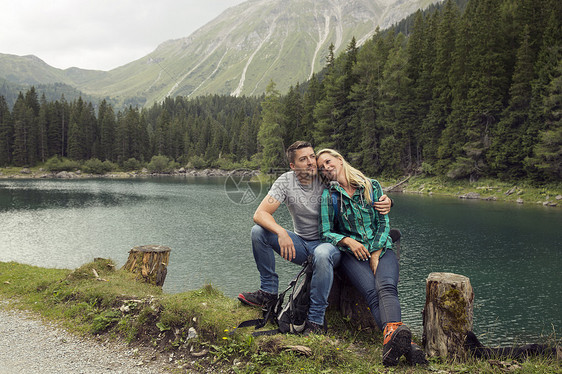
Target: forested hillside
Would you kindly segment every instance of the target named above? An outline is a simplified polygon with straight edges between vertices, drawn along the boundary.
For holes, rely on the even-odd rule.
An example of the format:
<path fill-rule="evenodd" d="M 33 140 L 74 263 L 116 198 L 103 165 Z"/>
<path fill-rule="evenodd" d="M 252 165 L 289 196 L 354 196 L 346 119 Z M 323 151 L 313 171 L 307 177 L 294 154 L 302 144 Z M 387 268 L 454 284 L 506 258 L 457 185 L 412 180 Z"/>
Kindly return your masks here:
<path fill-rule="evenodd" d="M 168 99 L 147 109 L 130 108 L 116 113 L 105 100 L 95 110 L 94 104 L 81 100 L 49 102 L 38 98 L 34 89 L 19 95 L 12 111 L 0 96 L 0 165 L 34 165 L 56 155 L 78 160 L 96 158 L 122 164 L 130 158 L 146 163 L 152 156 L 162 154 L 182 163 L 205 166 L 260 165 L 263 170 L 284 165 L 283 150 L 296 139 L 310 140 L 319 149 L 326 146 L 338 149 L 355 165 L 372 175 L 396 176 L 421 172 L 453 178 L 478 178 L 482 176 L 539 181 L 562 179 L 562 32 L 561 27 L 562 3 L 555 0 L 471 0 L 462 14 L 455 1 L 448 1 L 434 12 L 417 12 L 407 35 L 400 32 L 378 32 L 359 49 L 353 40 L 338 58 L 330 48 L 326 70 L 301 85 L 297 84 L 282 96 L 271 81 L 264 98 L 218 96 Z"/>

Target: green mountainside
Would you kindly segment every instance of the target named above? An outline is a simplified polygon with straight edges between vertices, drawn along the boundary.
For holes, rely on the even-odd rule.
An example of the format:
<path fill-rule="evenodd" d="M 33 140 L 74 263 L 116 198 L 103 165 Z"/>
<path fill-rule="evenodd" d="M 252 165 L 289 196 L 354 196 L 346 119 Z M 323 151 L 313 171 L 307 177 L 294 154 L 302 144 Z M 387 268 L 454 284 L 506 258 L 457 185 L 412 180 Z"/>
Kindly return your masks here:
<path fill-rule="evenodd" d="M 435 0 L 350 0 L 346 1 L 284 0 L 249 0 L 225 11 L 218 17 L 189 36 L 184 38 L 164 42 L 147 56 L 107 72 L 72 68 L 64 70 L 53 68 L 35 56 L 20 57 L 0 54 L 0 77 L 12 83 L 31 85 L 57 83 L 67 84 L 93 97 L 114 99 L 117 104 L 149 105 L 170 96 L 196 96 L 210 94 L 245 95 L 261 95 L 270 81 L 275 81 L 279 90 L 285 93 L 291 85 L 308 80 L 313 72 L 317 72 L 325 66 L 330 44 L 334 45 L 334 52 L 338 54 L 344 50 L 354 36 L 360 45 L 374 34 L 377 27 L 386 28 L 415 11 L 436 2 Z"/>

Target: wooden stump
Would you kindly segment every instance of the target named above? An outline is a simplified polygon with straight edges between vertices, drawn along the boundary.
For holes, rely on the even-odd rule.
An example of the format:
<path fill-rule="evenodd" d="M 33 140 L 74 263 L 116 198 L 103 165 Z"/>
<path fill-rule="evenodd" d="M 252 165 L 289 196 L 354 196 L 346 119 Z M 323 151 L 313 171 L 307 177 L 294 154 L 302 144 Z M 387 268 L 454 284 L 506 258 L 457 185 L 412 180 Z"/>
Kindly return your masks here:
<path fill-rule="evenodd" d="M 124 269 L 133 273 L 137 274 L 137 279 L 162 287 L 166 277 L 170 253 L 171 249 L 169 247 L 157 245 L 145 245 L 143 246 L 136 246 L 130 250 L 128 259 L 122 269 Z"/>
<path fill-rule="evenodd" d="M 426 280 L 426 301 L 423 316 L 423 345 L 428 356 L 439 356 L 453 358 L 466 358 L 466 352 L 463 346 L 467 331 L 472 331 L 473 321 L 473 307 L 474 293 L 468 277 L 451 273 L 431 273 Z"/>
<path fill-rule="evenodd" d="M 364 298 L 351 283 L 345 274 L 338 267 L 334 271 L 334 280 L 328 300 L 329 305 L 328 309 L 339 311 L 343 317 L 347 319 L 358 329 L 379 329 Z"/>

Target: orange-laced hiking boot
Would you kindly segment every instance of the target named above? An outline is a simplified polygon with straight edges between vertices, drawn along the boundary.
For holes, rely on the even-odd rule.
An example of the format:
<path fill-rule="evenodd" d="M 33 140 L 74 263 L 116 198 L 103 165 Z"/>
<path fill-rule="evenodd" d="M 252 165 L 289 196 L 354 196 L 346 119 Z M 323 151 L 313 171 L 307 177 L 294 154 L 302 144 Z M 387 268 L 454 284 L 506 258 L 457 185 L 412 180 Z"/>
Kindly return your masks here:
<path fill-rule="evenodd" d="M 401 356 L 410 352 L 411 348 L 411 330 L 401 322 L 396 322 L 394 323 L 387 323 L 384 330 L 384 336 L 383 349 L 382 353 L 384 366 L 396 366 Z"/>

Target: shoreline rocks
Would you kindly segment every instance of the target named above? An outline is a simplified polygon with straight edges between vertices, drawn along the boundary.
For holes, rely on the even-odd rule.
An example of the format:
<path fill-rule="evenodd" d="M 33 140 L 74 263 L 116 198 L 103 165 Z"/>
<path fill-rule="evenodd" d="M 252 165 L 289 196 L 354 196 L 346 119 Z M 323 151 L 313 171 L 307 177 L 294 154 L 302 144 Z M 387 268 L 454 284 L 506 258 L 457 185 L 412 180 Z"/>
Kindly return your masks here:
<path fill-rule="evenodd" d="M 163 177 L 168 176 L 191 177 L 216 177 L 239 176 L 246 176 L 250 177 L 259 175 L 259 171 L 255 170 L 245 169 L 226 170 L 218 169 L 189 169 L 181 168 L 170 172 L 160 173 L 150 173 L 146 168 L 139 171 L 110 173 L 104 174 L 92 174 L 84 173 L 80 170 L 74 171 L 49 172 L 45 171 L 33 172 L 28 169 L 22 169 L 19 174 L 7 175 L 0 172 L 0 178 L 5 179 L 74 179 L 83 178 L 81 179 L 95 178 L 125 178 L 148 177 Z"/>

